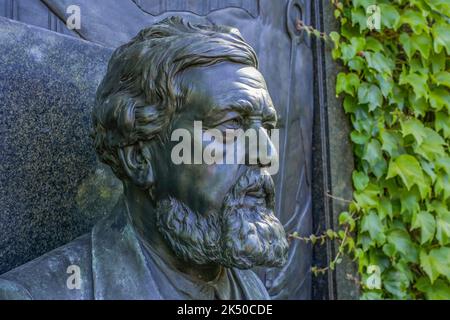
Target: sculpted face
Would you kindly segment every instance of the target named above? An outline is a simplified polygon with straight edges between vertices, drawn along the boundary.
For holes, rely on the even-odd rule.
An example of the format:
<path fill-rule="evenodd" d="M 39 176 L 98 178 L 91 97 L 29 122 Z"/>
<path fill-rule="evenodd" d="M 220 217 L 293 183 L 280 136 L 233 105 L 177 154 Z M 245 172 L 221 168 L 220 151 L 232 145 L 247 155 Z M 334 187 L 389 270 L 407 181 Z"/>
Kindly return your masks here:
<path fill-rule="evenodd" d="M 174 117 L 171 127 L 172 132 L 178 129 L 185 129 L 190 132 L 193 140 L 198 139 L 194 134 L 194 121 L 201 121 L 204 129 L 217 129 L 225 134 L 226 129 L 245 129 L 253 128 L 260 131 L 268 142 L 269 148 L 274 149 L 269 137 L 268 131 L 276 126 L 276 114 L 263 77 L 256 68 L 225 62 L 207 67 L 188 68 L 181 76 L 181 87 L 187 88 L 186 99 L 181 112 Z M 175 165 L 171 158 L 171 151 L 178 142 L 174 141 L 161 152 L 156 155 L 162 158 L 156 162 L 161 165 L 156 171 L 158 183 L 162 196 L 170 195 L 186 203 L 192 208 L 205 216 L 209 212 L 219 210 L 227 193 L 248 167 L 238 163 L 230 164 L 187 164 Z M 225 146 L 243 150 L 245 146 L 240 142 L 231 140 L 223 142 Z M 204 149 L 209 142 L 195 141 Z M 165 175 L 160 177 L 159 173 Z"/>
<path fill-rule="evenodd" d="M 157 183 L 154 191 L 158 203 L 157 222 L 159 230 L 178 256 L 198 264 L 217 263 L 230 267 L 249 268 L 259 265 L 268 266 L 281 266 L 285 263 L 288 247 L 283 227 L 274 215 L 274 188 L 271 176 L 261 174 L 262 164 L 252 165 L 248 163 L 260 163 L 259 158 L 251 162 L 247 146 L 237 139 L 226 139 L 222 142 L 228 149 L 241 150 L 247 161 L 223 164 L 174 164 L 171 158 L 171 152 L 177 141 L 162 144 L 153 155 L 153 165 Z M 276 114 L 263 77 L 257 69 L 236 63 L 223 62 L 211 66 L 189 68 L 179 75 L 186 98 L 181 109 L 173 118 L 170 131 L 185 129 L 192 133 L 192 140 L 199 139 L 194 134 L 194 121 L 201 121 L 204 129 L 216 129 L 224 133 L 228 129 L 254 129 L 260 133 L 258 142 L 265 138 L 268 150 L 267 154 L 276 157 L 276 152 L 271 142 L 269 132 L 276 126 Z M 209 144 L 200 140 L 191 143 L 198 143 L 204 149 Z"/>

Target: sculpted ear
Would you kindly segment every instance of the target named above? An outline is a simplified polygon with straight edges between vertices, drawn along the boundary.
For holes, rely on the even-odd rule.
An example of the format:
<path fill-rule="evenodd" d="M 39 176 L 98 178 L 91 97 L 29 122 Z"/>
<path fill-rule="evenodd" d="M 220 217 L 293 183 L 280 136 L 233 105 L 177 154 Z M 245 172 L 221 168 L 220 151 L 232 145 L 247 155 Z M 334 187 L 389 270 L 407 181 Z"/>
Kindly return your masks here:
<path fill-rule="evenodd" d="M 145 189 L 149 189 L 153 187 L 155 182 L 155 177 L 151 161 L 151 154 L 150 150 L 144 143 L 140 142 L 140 143 L 118 149 L 118 155 L 123 169 L 126 174 L 132 183 L 136 184 L 135 185 Z"/>

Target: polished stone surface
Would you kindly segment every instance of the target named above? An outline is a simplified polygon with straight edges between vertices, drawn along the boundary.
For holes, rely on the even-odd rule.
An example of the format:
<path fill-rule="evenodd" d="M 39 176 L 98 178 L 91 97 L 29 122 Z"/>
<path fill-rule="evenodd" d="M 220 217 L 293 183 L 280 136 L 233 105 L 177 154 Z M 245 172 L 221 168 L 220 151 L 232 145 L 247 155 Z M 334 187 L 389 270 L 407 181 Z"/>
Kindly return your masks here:
<path fill-rule="evenodd" d="M 1 147 L 0 160 L 0 273 L 5 272 L 61 245 L 88 231 L 97 220 L 111 210 L 121 192 L 121 185 L 107 167 L 98 163 L 89 136 L 91 112 L 96 88 L 104 73 L 112 50 L 72 38 L 0 18 L 0 143 Z"/>

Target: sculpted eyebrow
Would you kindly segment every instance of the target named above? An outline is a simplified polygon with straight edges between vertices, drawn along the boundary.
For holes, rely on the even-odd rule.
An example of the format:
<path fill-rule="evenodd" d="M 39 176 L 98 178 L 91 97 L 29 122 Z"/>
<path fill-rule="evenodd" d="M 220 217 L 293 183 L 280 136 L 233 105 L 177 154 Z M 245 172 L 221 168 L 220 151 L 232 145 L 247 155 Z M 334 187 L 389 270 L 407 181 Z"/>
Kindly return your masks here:
<path fill-rule="evenodd" d="M 253 113 L 259 109 L 261 109 L 254 102 L 250 101 L 247 99 L 241 99 L 229 105 L 224 109 L 226 109 L 238 112 L 244 115 L 252 114 Z"/>
<path fill-rule="evenodd" d="M 229 112 L 236 112 L 242 115 L 250 114 L 251 113 L 256 109 L 250 102 L 246 101 L 245 103 L 237 103 L 227 104 L 224 106 L 218 106 L 214 108 L 211 109 L 210 116 L 217 118 L 217 117 L 224 116 Z"/>
<path fill-rule="evenodd" d="M 243 116 L 242 112 L 239 112 L 243 110 L 236 110 L 235 108 L 231 107 L 227 107 L 225 108 L 217 109 L 210 113 L 208 116 L 212 125 L 217 125 L 224 121 L 225 121 L 241 116 Z"/>

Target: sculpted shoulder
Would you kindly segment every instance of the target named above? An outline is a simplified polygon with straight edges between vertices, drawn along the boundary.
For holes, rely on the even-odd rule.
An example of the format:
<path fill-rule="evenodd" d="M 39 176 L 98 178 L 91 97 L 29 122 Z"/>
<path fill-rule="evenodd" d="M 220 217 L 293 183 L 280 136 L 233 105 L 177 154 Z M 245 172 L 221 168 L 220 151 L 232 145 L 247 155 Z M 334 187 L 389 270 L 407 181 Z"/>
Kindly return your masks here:
<path fill-rule="evenodd" d="M 0 300 L 10 300 L 14 299 L 25 300 L 29 299 L 42 300 L 93 299 L 91 237 L 89 233 L 79 238 L 42 256 L 4 274 L 0 276 Z M 79 289 L 74 288 L 74 284 L 79 284 Z"/>

